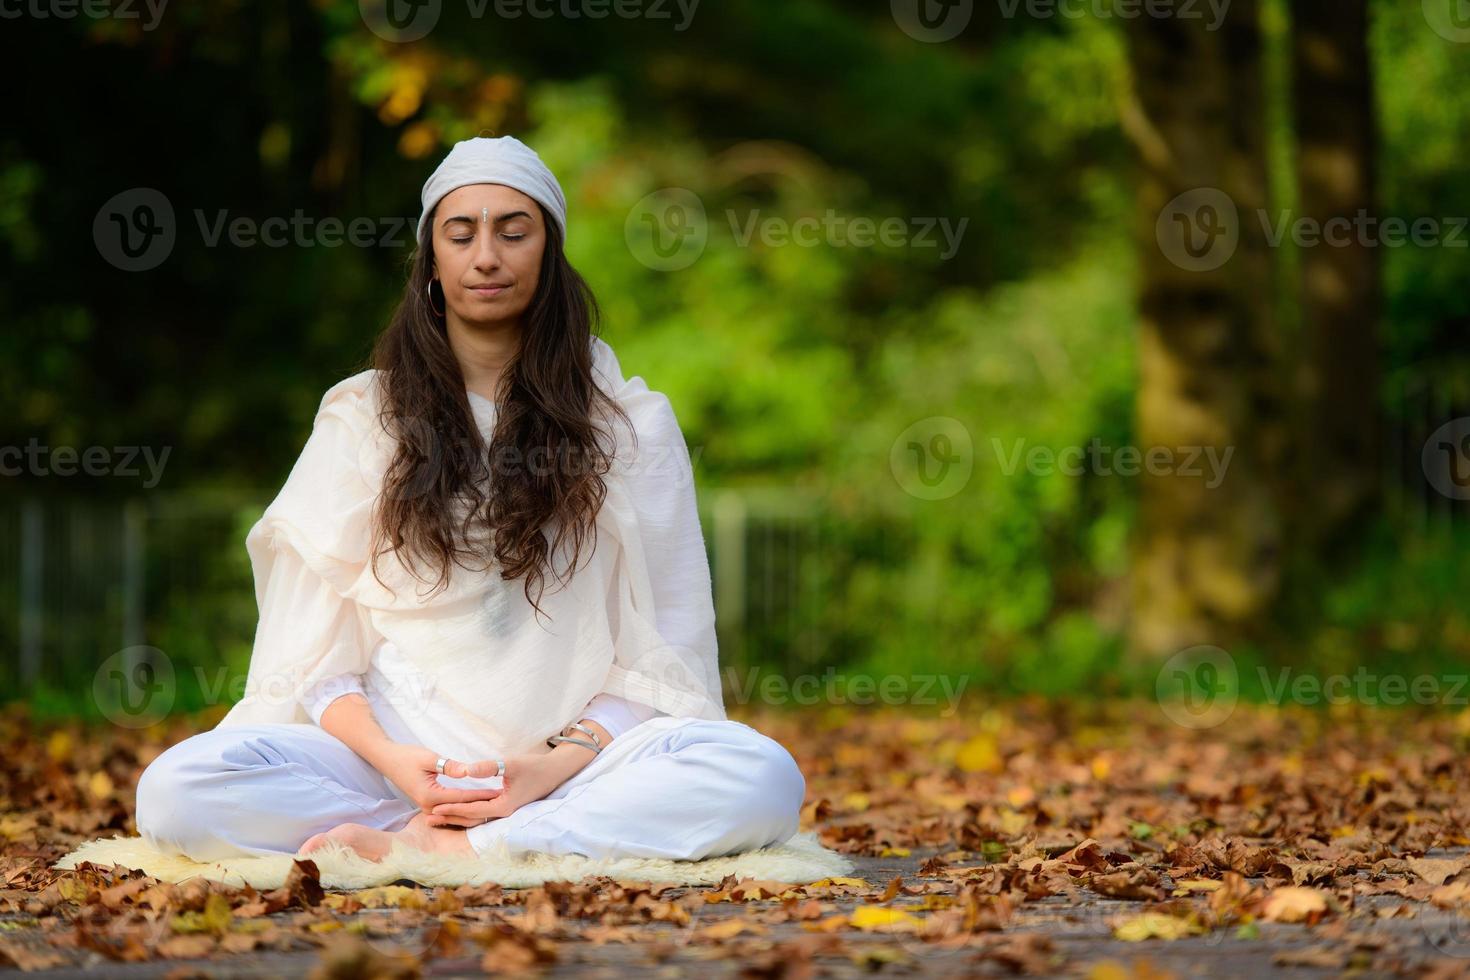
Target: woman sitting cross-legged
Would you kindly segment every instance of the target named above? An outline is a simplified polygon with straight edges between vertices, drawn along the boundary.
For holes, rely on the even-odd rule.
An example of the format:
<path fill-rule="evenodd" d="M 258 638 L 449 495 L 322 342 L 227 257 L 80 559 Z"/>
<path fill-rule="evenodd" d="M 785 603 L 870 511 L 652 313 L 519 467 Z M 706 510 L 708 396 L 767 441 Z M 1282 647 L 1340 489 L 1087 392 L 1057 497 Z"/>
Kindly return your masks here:
<path fill-rule="evenodd" d="M 459 142 L 425 184 L 416 256 L 404 298 L 374 350 L 373 366 L 327 389 L 304 448 L 279 494 L 246 537 L 260 613 L 244 696 L 215 728 L 171 746 L 146 768 L 137 787 L 137 828 L 153 845 L 203 862 L 244 855 L 310 853 L 334 841 L 375 860 L 396 841 L 425 851 L 698 859 L 780 843 L 796 832 L 806 784 L 792 757 L 777 741 L 725 715 L 718 672 L 710 575 L 697 513 L 691 459 L 669 401 L 638 378 L 625 379 L 612 347 L 593 334 L 596 300 L 564 256 L 565 200 L 556 179 L 531 149 L 512 137 Z"/>

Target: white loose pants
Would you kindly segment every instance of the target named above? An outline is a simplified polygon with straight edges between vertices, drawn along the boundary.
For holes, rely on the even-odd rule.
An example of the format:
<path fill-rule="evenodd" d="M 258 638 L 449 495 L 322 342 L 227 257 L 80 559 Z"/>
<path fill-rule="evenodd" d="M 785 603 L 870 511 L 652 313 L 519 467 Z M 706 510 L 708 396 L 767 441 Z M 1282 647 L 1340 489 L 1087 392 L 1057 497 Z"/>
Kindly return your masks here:
<path fill-rule="evenodd" d="M 786 748 L 742 722 L 663 717 L 646 720 L 620 736 L 547 797 L 466 832 L 478 854 L 503 841 L 510 853 L 582 854 L 591 857 L 656 857 L 691 860 L 736 853 L 785 841 L 796 832 L 806 782 Z M 387 831 L 401 830 L 419 810 L 400 790 L 336 737 L 311 723 L 220 727 L 185 739 L 162 753 L 141 775 L 137 789 L 136 824 L 141 835 L 159 849 L 206 862 L 244 855 L 293 854 L 312 836 L 349 821 Z"/>

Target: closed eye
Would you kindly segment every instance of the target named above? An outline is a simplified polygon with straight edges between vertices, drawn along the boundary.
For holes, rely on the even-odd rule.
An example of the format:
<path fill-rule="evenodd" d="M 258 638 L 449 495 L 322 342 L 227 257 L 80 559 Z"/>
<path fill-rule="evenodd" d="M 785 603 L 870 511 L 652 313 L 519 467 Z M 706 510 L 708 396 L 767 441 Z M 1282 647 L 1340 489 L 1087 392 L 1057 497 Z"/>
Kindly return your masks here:
<path fill-rule="evenodd" d="M 450 241 L 456 244 L 462 245 L 473 241 L 473 235 L 466 237 L 451 237 Z M 514 241 L 518 241 L 527 237 L 523 234 L 501 236 L 507 240 Z"/>

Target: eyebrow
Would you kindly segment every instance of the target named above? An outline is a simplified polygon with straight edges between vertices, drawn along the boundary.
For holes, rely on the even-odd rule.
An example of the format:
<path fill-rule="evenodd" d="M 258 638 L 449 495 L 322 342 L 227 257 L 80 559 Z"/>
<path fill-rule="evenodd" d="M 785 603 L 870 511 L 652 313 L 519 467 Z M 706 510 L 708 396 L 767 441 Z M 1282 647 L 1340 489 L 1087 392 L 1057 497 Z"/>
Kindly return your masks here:
<path fill-rule="evenodd" d="M 532 218 L 526 210 L 517 210 L 499 215 L 493 219 L 492 223 L 498 225 L 518 217 Z M 440 225 L 446 225 L 452 222 L 461 221 L 474 224 L 478 222 L 476 218 L 464 215 L 459 215 L 446 218 Z"/>

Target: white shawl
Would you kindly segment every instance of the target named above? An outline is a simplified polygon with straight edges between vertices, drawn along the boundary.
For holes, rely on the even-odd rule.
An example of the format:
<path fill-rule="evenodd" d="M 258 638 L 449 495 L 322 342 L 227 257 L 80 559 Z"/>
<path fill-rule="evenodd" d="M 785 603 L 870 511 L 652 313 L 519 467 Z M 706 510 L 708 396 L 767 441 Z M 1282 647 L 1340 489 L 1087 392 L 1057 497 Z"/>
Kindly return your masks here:
<path fill-rule="evenodd" d="M 724 719 L 709 568 L 698 518 L 690 457 L 669 400 L 636 376 L 625 380 L 611 346 L 593 338 L 594 378 L 626 411 L 638 435 L 636 453 L 621 424 L 593 550 L 591 538 L 583 543 L 582 565 L 565 588 L 567 554 L 558 555 L 537 615 L 524 595 L 524 581 L 502 582 L 497 565 L 478 573 L 452 564 L 448 587 L 428 596 L 435 574 L 419 563 L 426 580 L 413 578 L 391 550 L 379 556 L 377 581 L 369 562 L 372 510 L 394 447 L 377 420 L 376 369 L 345 378 L 325 392 L 308 441 L 284 486 L 246 537 L 260 613 L 243 697 L 220 725 L 310 721 L 301 700 L 316 683 L 342 673 L 367 674 L 394 684 L 392 705 L 423 743 L 485 759 L 490 753 L 545 752 L 544 739 L 567 725 L 595 694 L 606 692 L 647 704 L 678 717 Z M 469 392 L 471 407 L 488 443 L 496 415 L 493 402 Z"/>

